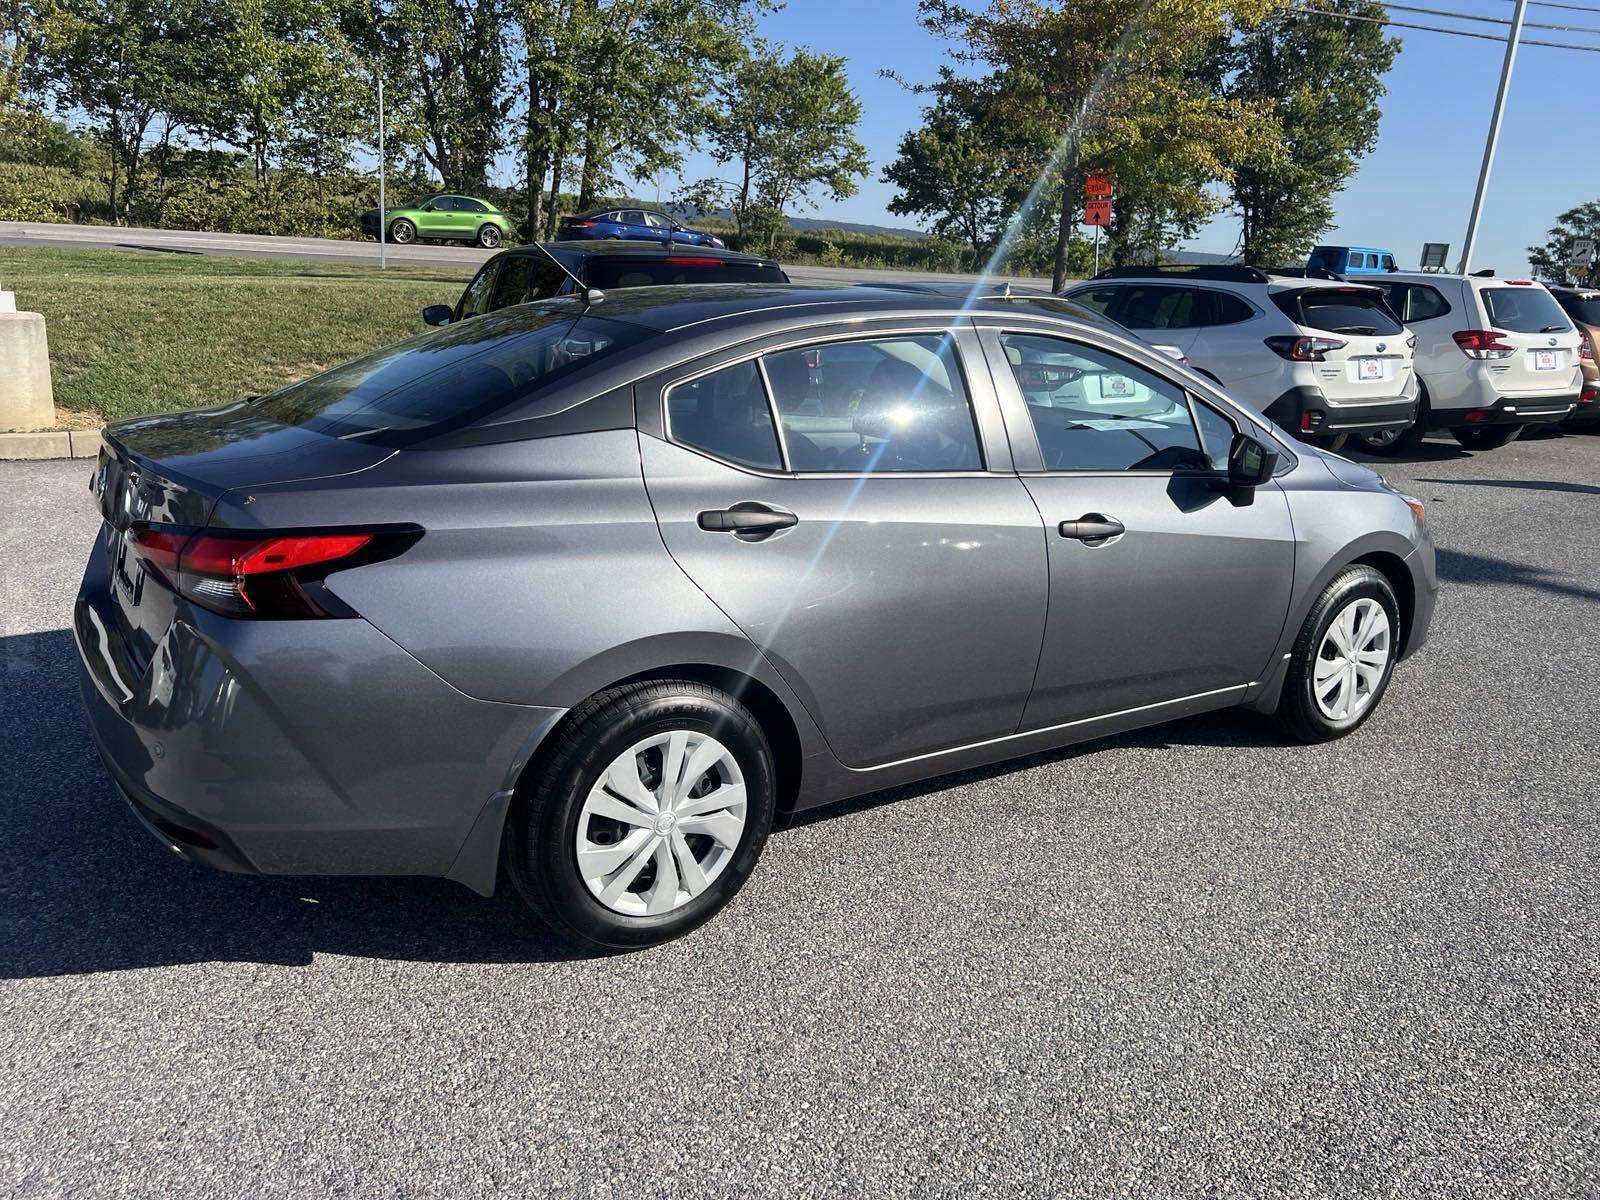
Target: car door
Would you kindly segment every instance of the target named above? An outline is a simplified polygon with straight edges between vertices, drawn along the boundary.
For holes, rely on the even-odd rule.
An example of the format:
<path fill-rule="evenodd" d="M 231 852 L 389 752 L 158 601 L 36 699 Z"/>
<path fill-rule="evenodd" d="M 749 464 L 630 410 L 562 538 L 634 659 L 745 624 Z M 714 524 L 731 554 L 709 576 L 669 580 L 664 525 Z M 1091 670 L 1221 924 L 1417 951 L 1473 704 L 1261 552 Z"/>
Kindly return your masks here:
<path fill-rule="evenodd" d="M 620 228 L 625 239 L 634 240 L 658 240 L 658 234 L 648 225 L 643 210 L 623 210 L 619 213 L 620 219 Z"/>
<path fill-rule="evenodd" d="M 737 624 L 800 696 L 841 762 L 860 768 L 1015 733 L 1033 680 L 1046 609 L 1046 550 L 1037 508 L 1012 467 L 988 375 L 969 324 L 957 329 L 924 325 L 870 333 L 849 329 L 774 346 L 761 355 L 705 360 L 641 386 L 636 395 L 646 484 L 668 549 L 687 574 Z"/>
<path fill-rule="evenodd" d="M 1022 725 L 1031 730 L 1198 696 L 1225 703 L 1266 672 L 1286 618 L 1294 563 L 1294 536 L 1285 496 L 1275 483 L 1258 488 L 1247 502 L 1219 486 L 1237 419 L 1196 399 L 1163 371 L 1125 356 L 1108 341 L 996 326 L 982 332 L 1024 480 L 1045 521 L 1050 567 L 1049 615 L 1036 683 Z"/>

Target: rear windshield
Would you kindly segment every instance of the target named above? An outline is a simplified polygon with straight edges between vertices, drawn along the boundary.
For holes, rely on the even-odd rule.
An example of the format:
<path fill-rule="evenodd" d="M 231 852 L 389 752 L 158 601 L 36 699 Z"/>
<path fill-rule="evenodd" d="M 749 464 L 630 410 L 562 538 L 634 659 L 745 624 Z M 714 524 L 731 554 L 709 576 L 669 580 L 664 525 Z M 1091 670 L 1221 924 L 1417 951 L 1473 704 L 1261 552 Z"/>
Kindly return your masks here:
<path fill-rule="evenodd" d="M 1501 286 L 1480 289 L 1488 321 L 1497 328 L 1510 332 L 1523 333 L 1566 332 L 1572 328 L 1570 321 L 1552 295 L 1542 288 L 1529 286 Z"/>
<path fill-rule="evenodd" d="M 1354 336 L 1393 336 L 1403 331 L 1378 291 L 1352 289 L 1327 289 L 1273 294 L 1273 300 L 1284 313 L 1301 326 L 1326 332 Z"/>
<path fill-rule="evenodd" d="M 729 262 L 715 258 L 677 257 L 669 256 L 664 258 L 631 260 L 625 259 L 597 258 L 590 261 L 586 269 L 587 285 L 602 289 L 701 283 L 787 283 L 787 276 L 778 267 L 754 263 Z"/>
<path fill-rule="evenodd" d="M 1562 303 L 1562 307 L 1576 320 L 1588 325 L 1600 325 L 1600 295 L 1568 298 Z"/>
<path fill-rule="evenodd" d="M 260 399 L 256 404 L 271 419 L 337 437 L 399 447 L 456 428 L 529 397 L 656 334 L 650 329 L 592 316 L 575 316 L 571 307 L 548 310 L 522 308 L 491 313 L 439 329 L 368 354 Z"/>

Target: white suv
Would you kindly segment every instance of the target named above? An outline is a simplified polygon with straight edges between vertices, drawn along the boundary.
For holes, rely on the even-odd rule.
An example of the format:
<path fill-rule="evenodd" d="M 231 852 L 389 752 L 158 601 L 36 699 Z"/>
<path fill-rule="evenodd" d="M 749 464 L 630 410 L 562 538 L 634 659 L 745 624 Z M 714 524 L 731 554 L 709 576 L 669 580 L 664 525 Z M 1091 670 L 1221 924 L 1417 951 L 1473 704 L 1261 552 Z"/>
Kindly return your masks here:
<path fill-rule="evenodd" d="M 1065 297 L 1100 312 L 1150 340 L 1178 346 L 1197 370 L 1224 385 L 1230 396 L 1261 413 L 1298 438 L 1327 449 L 1339 449 L 1349 434 L 1407 430 L 1416 419 L 1418 387 L 1412 368 L 1412 340 L 1375 285 L 1350 283 L 1323 272 L 1271 271 L 1239 266 L 1206 266 L 1183 270 L 1119 267 L 1061 293 Z"/>
<path fill-rule="evenodd" d="M 1465 448 L 1492 449 L 1512 441 L 1526 424 L 1561 421 L 1573 412 L 1582 388 L 1580 353 L 1582 336 L 1558 302 L 1542 284 L 1524 279 L 1496 279 L 1490 271 L 1471 275 L 1393 273 L 1374 281 L 1416 337 L 1415 368 L 1422 386 L 1421 411 L 1416 427 L 1401 433 L 1368 435 L 1368 445 L 1379 452 L 1408 453 L 1415 450 L 1426 430 L 1446 427 Z"/>

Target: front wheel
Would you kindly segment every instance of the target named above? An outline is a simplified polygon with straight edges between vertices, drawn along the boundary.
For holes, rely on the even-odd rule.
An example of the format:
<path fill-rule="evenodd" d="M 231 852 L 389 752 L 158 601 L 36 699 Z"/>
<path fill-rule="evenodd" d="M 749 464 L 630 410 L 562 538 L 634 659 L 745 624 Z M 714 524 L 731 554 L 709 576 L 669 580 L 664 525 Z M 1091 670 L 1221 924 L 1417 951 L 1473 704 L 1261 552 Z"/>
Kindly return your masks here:
<path fill-rule="evenodd" d="M 775 809 L 774 763 L 763 731 L 749 711 L 720 689 L 686 679 L 628 684 L 596 696 L 576 710 L 559 733 L 552 755 L 536 764 L 537 777 L 527 787 L 507 831 L 507 865 L 515 887 L 536 915 L 557 934 L 572 942 L 593 947 L 631 949 L 660 943 L 689 932 L 722 910 L 748 878 L 767 840 Z"/>
<path fill-rule="evenodd" d="M 415 225 L 409 220 L 401 218 L 394 221 L 391 225 L 389 231 L 389 240 L 395 244 L 407 245 L 416 241 L 417 233 Z"/>
<path fill-rule="evenodd" d="M 502 235 L 499 228 L 491 224 L 485 224 L 477 231 L 476 243 L 480 248 L 491 249 L 498 248 L 502 242 Z"/>
<path fill-rule="evenodd" d="M 1386 690 L 1396 658 L 1401 630 L 1399 607 L 1392 586 L 1379 571 L 1359 563 L 1343 570 L 1329 583 L 1306 618 L 1291 652 L 1289 670 L 1274 718 L 1286 735 L 1304 742 L 1328 741 L 1350 734 L 1370 717 Z"/>
<path fill-rule="evenodd" d="M 1452 427 L 1450 431 L 1459 444 L 1468 449 L 1484 451 L 1496 449 L 1505 446 L 1518 437 L 1524 426 L 1512 424 Z"/>

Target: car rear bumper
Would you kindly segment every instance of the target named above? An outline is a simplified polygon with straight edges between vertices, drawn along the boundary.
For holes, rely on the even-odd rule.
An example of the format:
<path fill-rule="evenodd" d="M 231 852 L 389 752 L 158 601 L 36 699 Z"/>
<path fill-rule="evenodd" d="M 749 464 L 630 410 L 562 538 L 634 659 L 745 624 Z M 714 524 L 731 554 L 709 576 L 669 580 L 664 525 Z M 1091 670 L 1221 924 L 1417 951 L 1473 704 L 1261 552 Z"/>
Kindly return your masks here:
<path fill-rule="evenodd" d="M 1426 419 L 1427 427 L 1431 429 L 1479 425 L 1512 424 L 1526 425 L 1561 421 L 1573 415 L 1579 400 L 1579 393 L 1569 393 L 1558 396 L 1519 397 L 1504 397 L 1485 407 L 1430 410 Z"/>
<path fill-rule="evenodd" d="M 1296 386 L 1283 393 L 1265 411 L 1265 415 L 1275 423 L 1296 436 L 1305 435 L 1318 436 L 1408 427 L 1416 421 L 1418 404 L 1415 395 L 1389 402 L 1353 405 L 1330 402 L 1323 393 L 1314 388 Z"/>
<path fill-rule="evenodd" d="M 361 619 L 280 622 L 227 620 L 184 603 L 147 664 L 135 664 L 120 630 L 98 555 L 91 557 L 73 613 L 85 720 L 107 771 L 146 829 L 187 859 L 231 871 L 302 874 L 413 874 L 457 877 L 484 890 L 493 889 L 492 864 L 465 873 L 458 861 L 469 839 L 486 841 L 478 827 L 486 809 L 502 814 L 517 771 L 560 711 L 474 700 L 458 692 Z M 497 849 L 498 825 L 484 851 Z"/>

